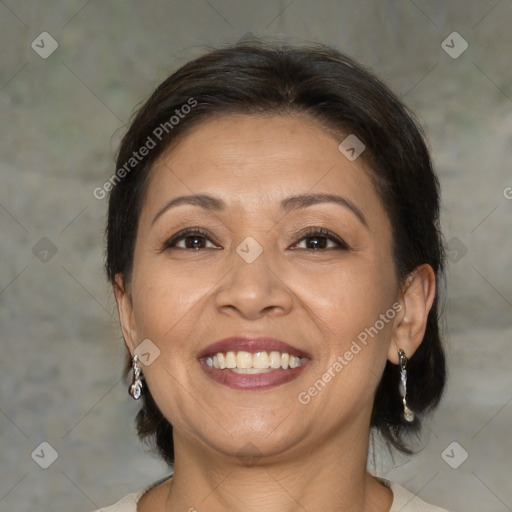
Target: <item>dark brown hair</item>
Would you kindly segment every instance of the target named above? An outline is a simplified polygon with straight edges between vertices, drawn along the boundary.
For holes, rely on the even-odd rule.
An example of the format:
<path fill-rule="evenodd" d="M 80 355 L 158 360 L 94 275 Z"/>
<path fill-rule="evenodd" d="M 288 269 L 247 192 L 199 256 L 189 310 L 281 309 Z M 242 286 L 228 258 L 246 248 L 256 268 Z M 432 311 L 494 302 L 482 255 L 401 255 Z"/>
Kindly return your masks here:
<path fill-rule="evenodd" d="M 135 115 L 119 149 L 116 176 L 109 199 L 107 231 L 106 273 L 112 284 L 120 273 L 126 286 L 130 279 L 138 221 L 152 165 L 158 157 L 191 128 L 212 115 L 228 113 L 253 114 L 303 113 L 311 116 L 339 134 L 340 142 L 349 134 L 355 134 L 367 147 L 361 156 L 371 169 L 372 178 L 392 223 L 394 260 L 398 278 L 402 284 L 414 268 L 425 263 L 433 267 L 439 284 L 443 274 L 444 255 L 439 223 L 439 187 L 421 129 L 406 108 L 388 88 L 371 73 L 346 56 L 329 47 L 318 45 L 303 47 L 252 41 L 214 50 L 184 65 L 161 83 Z M 428 412 L 438 404 L 445 384 L 445 360 L 439 329 L 439 300 L 437 297 L 429 314 L 424 340 L 409 362 L 408 403 L 417 414 Z M 406 432 L 419 432 L 420 420 L 410 423 L 405 422 L 399 391 L 399 374 L 397 366 L 388 362 L 376 392 L 371 423 L 394 447 L 408 452 L 404 439 Z M 173 459 L 172 427 L 155 404 L 148 387 L 144 383 L 143 404 L 136 421 L 140 438 L 153 442 L 162 458 L 170 464 Z M 138 152 L 148 144 L 149 137 L 156 146 L 142 158 Z"/>

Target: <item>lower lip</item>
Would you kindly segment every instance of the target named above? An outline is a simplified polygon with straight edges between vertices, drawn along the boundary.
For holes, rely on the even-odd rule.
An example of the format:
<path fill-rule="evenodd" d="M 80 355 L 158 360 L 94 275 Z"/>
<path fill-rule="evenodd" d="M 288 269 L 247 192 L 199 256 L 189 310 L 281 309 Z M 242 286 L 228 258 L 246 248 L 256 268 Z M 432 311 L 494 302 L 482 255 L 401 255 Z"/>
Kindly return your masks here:
<path fill-rule="evenodd" d="M 252 391 L 269 389 L 289 382 L 297 378 L 307 365 L 307 361 L 304 361 L 301 366 L 291 369 L 277 369 L 269 372 L 258 374 L 239 374 L 226 369 L 219 369 L 208 366 L 204 360 L 200 360 L 201 367 L 208 376 L 219 383 L 238 390 L 243 390 Z"/>

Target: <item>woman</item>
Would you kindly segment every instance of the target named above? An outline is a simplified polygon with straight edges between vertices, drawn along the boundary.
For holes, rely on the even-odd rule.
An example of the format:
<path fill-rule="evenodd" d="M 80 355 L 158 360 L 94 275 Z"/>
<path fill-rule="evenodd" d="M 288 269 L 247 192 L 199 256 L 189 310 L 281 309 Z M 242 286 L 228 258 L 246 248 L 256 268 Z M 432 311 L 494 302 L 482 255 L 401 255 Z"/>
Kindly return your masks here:
<path fill-rule="evenodd" d="M 382 83 L 347 57 L 325 46 L 302 48 L 247 42 L 211 52 L 189 63 L 165 80 L 138 112 L 122 142 L 115 174 L 110 181 L 106 270 L 115 292 L 123 335 L 133 369 L 132 397 L 143 401 L 136 421 L 140 438 L 153 441 L 164 461 L 175 464 L 173 476 L 127 497 L 107 511 L 390 511 L 437 511 L 397 485 L 375 477 L 366 470 L 370 431 L 378 431 L 393 447 L 407 452 L 406 435 L 419 430 L 421 415 L 436 406 L 444 388 L 445 366 L 438 325 L 437 287 L 443 272 L 443 252 L 439 227 L 439 186 L 420 130 L 396 97 Z"/>

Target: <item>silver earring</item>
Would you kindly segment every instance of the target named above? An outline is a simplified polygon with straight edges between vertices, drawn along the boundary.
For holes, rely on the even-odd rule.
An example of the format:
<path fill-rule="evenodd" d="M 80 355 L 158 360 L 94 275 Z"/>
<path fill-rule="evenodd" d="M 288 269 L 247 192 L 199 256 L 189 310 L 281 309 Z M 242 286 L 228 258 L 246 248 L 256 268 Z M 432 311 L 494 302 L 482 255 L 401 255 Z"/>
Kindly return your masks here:
<path fill-rule="evenodd" d="M 129 390 L 130 395 L 136 400 L 140 398 L 142 391 L 142 382 L 140 377 L 141 373 L 140 367 L 138 363 L 138 357 L 139 356 L 135 355 L 132 360 L 133 376 L 133 380 Z"/>
<path fill-rule="evenodd" d="M 407 422 L 413 422 L 415 418 L 415 414 L 408 406 L 406 401 L 407 389 L 407 365 L 408 359 L 402 349 L 399 349 L 398 352 L 399 359 L 400 379 L 399 389 L 400 395 L 402 399 L 404 410 L 403 414 L 404 418 Z"/>

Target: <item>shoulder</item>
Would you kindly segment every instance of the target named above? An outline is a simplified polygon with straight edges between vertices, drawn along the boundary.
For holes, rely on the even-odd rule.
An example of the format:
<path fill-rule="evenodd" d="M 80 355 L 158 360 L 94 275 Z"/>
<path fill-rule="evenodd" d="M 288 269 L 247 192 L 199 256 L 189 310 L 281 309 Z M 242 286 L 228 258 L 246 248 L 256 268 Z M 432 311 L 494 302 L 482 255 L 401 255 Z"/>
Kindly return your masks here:
<path fill-rule="evenodd" d="M 412 493 L 395 483 L 381 478 L 377 479 L 391 489 L 393 493 L 394 497 L 392 506 L 389 512 L 448 512 L 445 510 L 433 505 L 431 505 L 425 502 Z"/>
<path fill-rule="evenodd" d="M 126 496 L 119 501 L 112 505 L 105 507 L 99 509 L 93 512 L 137 512 L 137 505 L 141 499 L 147 492 L 163 482 L 169 479 L 171 477 L 166 477 L 136 492 L 131 493 Z"/>
<path fill-rule="evenodd" d="M 129 494 L 116 503 L 110 506 L 103 508 L 99 509 L 94 512 L 137 512 L 137 504 L 140 499 L 146 490 L 144 489 L 137 492 Z"/>

